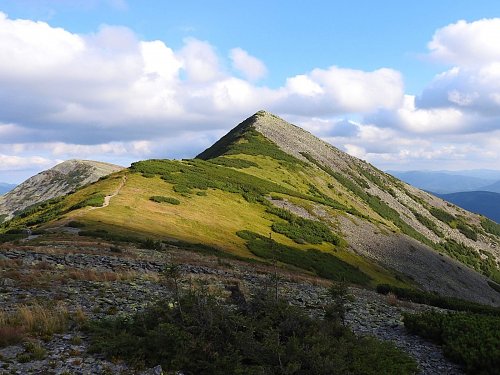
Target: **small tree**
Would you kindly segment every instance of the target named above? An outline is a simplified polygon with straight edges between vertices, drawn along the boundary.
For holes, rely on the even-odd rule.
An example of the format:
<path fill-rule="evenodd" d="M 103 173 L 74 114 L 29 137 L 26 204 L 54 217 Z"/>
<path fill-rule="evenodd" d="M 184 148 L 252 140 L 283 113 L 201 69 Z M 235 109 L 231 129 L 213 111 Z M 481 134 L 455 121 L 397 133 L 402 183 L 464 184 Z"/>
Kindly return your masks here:
<path fill-rule="evenodd" d="M 179 266 L 175 264 L 166 264 L 164 268 L 161 273 L 164 279 L 164 283 L 168 286 L 173 288 L 175 301 L 179 307 L 179 311 L 182 318 L 182 309 L 180 301 L 181 300 L 180 285 L 180 279 L 181 275 Z"/>
<path fill-rule="evenodd" d="M 332 299 L 332 302 L 325 307 L 325 319 L 335 321 L 339 321 L 343 325 L 345 325 L 345 318 L 346 314 L 349 309 L 348 303 L 353 302 L 355 297 L 349 293 L 348 286 L 343 280 L 342 282 L 332 284 L 328 291 L 329 295 Z"/>

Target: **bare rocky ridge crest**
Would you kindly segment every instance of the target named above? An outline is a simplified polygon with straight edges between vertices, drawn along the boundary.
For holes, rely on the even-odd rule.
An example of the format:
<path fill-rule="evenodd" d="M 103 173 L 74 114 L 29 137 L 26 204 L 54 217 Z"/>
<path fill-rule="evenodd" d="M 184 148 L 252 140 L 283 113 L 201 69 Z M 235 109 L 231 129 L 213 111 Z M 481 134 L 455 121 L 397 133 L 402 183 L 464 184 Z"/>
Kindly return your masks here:
<path fill-rule="evenodd" d="M 65 195 L 78 188 L 94 182 L 100 178 L 123 169 L 123 167 L 107 163 L 87 160 L 68 160 L 48 170 L 42 172 L 28 179 L 6 194 L 0 197 L 0 215 L 6 215 L 6 219 L 12 218 L 17 213 L 32 205 L 54 198 Z"/>

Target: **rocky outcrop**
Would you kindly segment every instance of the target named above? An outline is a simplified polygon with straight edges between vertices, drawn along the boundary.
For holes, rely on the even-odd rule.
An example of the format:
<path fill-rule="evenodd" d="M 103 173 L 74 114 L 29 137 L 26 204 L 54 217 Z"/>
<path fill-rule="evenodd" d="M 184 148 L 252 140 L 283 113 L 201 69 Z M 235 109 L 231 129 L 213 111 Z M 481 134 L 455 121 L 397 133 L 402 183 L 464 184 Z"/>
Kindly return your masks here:
<path fill-rule="evenodd" d="M 17 213 L 32 205 L 54 198 L 65 195 L 83 186 L 96 181 L 101 177 L 105 176 L 123 169 L 123 167 L 107 163 L 84 160 L 68 160 L 48 170 L 42 172 L 30 178 L 6 194 L 0 197 L 0 217 L 6 215 L 5 219 L 10 219 Z"/>

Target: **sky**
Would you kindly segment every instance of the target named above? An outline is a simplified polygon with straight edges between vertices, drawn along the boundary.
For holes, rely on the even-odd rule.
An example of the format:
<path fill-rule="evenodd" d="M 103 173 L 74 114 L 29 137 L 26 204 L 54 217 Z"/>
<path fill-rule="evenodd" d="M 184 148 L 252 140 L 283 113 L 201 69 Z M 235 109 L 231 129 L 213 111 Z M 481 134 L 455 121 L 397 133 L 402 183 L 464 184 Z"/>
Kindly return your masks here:
<path fill-rule="evenodd" d="M 175 1 L 125 0 L 0 0 L 0 182 L 17 183 L 62 161 L 72 158 L 98 160 L 127 166 L 134 161 L 153 158 L 191 158 L 206 148 L 237 124 L 262 108 L 302 127 L 344 151 L 386 170 L 431 170 L 500 169 L 500 2 L 491 0 L 383 1 L 256 0 L 252 1 L 192 0 Z"/>

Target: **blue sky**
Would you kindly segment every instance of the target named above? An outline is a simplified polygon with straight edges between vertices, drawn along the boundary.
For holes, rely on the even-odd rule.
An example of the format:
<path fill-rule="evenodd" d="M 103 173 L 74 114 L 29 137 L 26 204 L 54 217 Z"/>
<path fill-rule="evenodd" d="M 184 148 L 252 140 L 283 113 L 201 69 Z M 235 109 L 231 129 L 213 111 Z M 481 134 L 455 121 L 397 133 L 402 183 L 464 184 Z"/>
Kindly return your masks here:
<path fill-rule="evenodd" d="M 32 0 L 0 1 L 0 48 L 9 58 L 0 63 L 0 181 L 16 182 L 68 158 L 98 159 L 125 165 L 135 160 L 156 157 L 192 157 L 241 120 L 263 107 L 312 132 L 345 151 L 369 161 L 382 169 L 443 169 L 498 168 L 500 143 L 500 42 L 500 3 L 491 1 L 428 1 L 412 2 L 390 1 L 270 1 L 232 2 L 226 1 Z"/>

